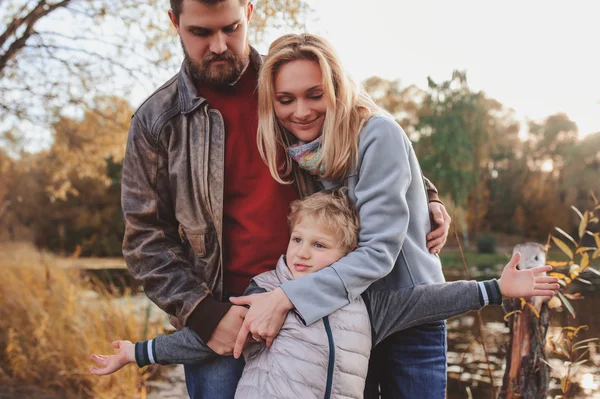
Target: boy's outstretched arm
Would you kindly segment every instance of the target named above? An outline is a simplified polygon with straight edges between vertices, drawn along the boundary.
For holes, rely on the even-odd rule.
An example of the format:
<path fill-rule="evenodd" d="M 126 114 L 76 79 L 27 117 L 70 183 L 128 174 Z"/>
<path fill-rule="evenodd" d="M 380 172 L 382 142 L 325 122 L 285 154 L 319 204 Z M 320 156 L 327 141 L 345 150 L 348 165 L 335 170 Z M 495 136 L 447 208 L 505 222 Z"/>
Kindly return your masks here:
<path fill-rule="evenodd" d="M 395 332 L 426 323 L 443 320 L 473 310 L 479 310 L 488 304 L 495 305 L 500 305 L 504 297 L 552 296 L 559 287 L 557 278 L 545 276 L 545 272 L 552 270 L 552 266 L 543 266 L 525 270 L 516 270 L 520 259 L 520 254 L 516 253 L 504 269 L 500 280 L 490 280 L 481 282 L 471 281 L 459 281 L 447 283 L 421 285 L 410 288 L 393 291 L 377 292 L 369 289 L 363 296 L 370 314 L 375 345 Z"/>
<path fill-rule="evenodd" d="M 111 374 L 119 370 L 126 365 L 130 363 L 135 363 L 134 344 L 129 341 L 120 340 L 112 342 L 113 348 L 119 349 L 118 353 L 114 355 L 99 355 L 93 354 L 89 357 L 103 368 L 93 367 L 89 370 L 94 374 L 99 375 L 106 375 Z"/>

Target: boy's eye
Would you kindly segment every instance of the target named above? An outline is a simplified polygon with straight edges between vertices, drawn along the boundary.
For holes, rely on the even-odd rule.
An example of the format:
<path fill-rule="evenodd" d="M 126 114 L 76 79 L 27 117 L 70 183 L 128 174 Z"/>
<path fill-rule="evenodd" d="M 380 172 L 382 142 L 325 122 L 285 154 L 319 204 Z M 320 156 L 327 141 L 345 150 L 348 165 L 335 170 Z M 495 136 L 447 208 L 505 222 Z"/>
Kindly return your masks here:
<path fill-rule="evenodd" d="M 292 240 L 294 241 L 292 242 L 299 243 L 301 242 L 301 239 L 298 237 L 294 237 Z"/>
<path fill-rule="evenodd" d="M 317 242 L 317 243 L 314 244 L 315 247 L 320 249 L 327 248 L 322 244 Z"/>

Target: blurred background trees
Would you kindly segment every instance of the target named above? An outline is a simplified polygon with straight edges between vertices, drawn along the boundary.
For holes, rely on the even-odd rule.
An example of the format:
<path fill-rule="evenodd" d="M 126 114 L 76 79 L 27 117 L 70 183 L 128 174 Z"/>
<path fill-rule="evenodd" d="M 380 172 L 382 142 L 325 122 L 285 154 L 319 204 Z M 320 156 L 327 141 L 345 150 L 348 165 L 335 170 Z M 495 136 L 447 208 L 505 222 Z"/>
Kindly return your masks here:
<path fill-rule="evenodd" d="M 29 239 L 56 251 L 69 252 L 80 246 L 84 255 L 119 256 L 123 230 L 119 207 L 121 166 L 129 120 L 135 108 L 124 99 L 141 88 L 148 92 L 177 71 L 181 58 L 178 41 L 166 18 L 167 0 L 136 1 L 90 0 L 23 0 L 0 3 L 0 218 L 0 239 Z M 576 124 L 562 113 L 521 125 L 510 106 L 471 89 L 465 71 L 456 71 L 445 81 L 428 80 L 427 87 L 402 86 L 399 80 L 391 81 L 375 76 L 363 81 L 371 95 L 398 120 L 412 140 L 424 173 L 437 185 L 454 217 L 454 226 L 474 247 L 481 233 L 492 232 L 543 240 L 555 225 L 576 227 L 577 221 L 567 209 L 572 205 L 586 209 L 590 189 L 600 194 L 600 132 L 579 139 Z M 276 29 L 296 29 L 302 27 L 310 10 L 304 0 L 258 0 L 251 33 L 253 40 L 259 41 Z"/>
<path fill-rule="evenodd" d="M 120 211 L 120 183 L 121 165 L 129 121 L 134 109 L 126 100 L 138 91 L 149 93 L 160 83 L 176 73 L 182 60 L 179 41 L 167 17 L 169 0 L 17 0 L 0 3 L 0 239 L 28 239 L 43 247 L 64 253 L 80 247 L 83 255 L 120 256 L 123 227 Z M 302 27 L 309 10 L 304 0 L 257 0 L 249 34 L 256 41 L 273 30 Z"/>

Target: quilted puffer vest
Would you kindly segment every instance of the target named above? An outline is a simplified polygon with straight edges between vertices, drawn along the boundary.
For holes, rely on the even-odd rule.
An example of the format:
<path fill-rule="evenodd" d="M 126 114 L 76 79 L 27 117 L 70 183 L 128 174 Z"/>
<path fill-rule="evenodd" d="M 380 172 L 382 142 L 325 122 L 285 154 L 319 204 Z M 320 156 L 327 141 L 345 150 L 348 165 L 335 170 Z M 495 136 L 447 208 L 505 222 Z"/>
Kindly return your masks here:
<path fill-rule="evenodd" d="M 371 328 L 368 313 L 360 295 L 357 300 L 309 326 L 305 326 L 301 318 L 294 311 L 289 313 L 281 330 L 270 349 L 260 344 L 252 345 L 244 351 L 246 365 L 238 385 L 235 397 L 240 399 L 295 398 L 362 398 L 366 378 L 371 347 Z M 284 281 L 294 279 L 282 256 L 275 270 L 264 273 L 254 278 L 257 285 L 269 291 L 279 287 Z"/>

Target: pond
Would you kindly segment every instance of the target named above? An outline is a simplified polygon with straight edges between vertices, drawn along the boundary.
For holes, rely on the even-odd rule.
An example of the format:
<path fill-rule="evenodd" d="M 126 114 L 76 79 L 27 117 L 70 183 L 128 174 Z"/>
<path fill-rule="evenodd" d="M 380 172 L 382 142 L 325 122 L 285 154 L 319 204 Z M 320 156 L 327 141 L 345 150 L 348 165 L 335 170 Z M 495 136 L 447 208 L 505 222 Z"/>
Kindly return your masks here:
<path fill-rule="evenodd" d="M 448 399 L 478 398 L 490 398 L 494 397 L 484 350 L 480 343 L 478 322 L 475 312 L 448 320 Z M 571 301 L 577 317 L 573 319 L 565 308 L 562 312 L 552 311 L 547 337 L 557 337 L 561 330 L 560 326 L 572 326 L 587 325 L 589 329 L 580 333 L 578 341 L 590 338 L 600 338 L 600 319 L 597 314 L 600 307 L 600 277 L 592 273 L 588 273 L 581 277 L 591 281 L 591 285 L 575 282 L 569 291 L 575 290 L 582 293 L 584 300 Z M 488 307 L 480 312 L 484 325 L 485 344 L 488 354 L 495 388 L 497 394 L 502 383 L 505 367 L 506 347 L 509 341 L 509 330 L 503 320 L 504 312 L 501 307 Z M 590 359 L 580 370 L 575 379 L 576 398 L 600 398 L 600 352 L 596 345 L 590 352 Z M 485 268 L 482 273 L 476 269 L 472 270 L 472 278 L 479 280 L 500 276 L 502 266 Z M 557 372 L 551 371 L 552 377 L 549 396 L 553 398 L 560 394 L 560 377 Z M 446 278 L 450 281 L 464 279 L 464 273 L 459 269 L 446 271 Z M 560 359 L 553 359 L 553 354 L 549 360 L 556 369 L 563 367 Z"/>
<path fill-rule="evenodd" d="M 465 315 L 448 320 L 448 399 L 487 398 L 494 398 L 485 355 L 479 340 L 479 329 L 475 311 Z M 581 292 L 584 299 L 571 302 L 578 318 L 574 320 L 565 309 L 561 312 L 553 311 L 548 337 L 557 336 L 560 331 L 560 326 L 572 326 L 587 325 L 589 329 L 580 333 L 580 340 L 600 337 L 600 319 L 597 315 L 600 308 L 600 277 L 590 273 L 582 276 L 593 284 L 576 283 L 570 288 Z M 488 307 L 480 312 L 484 325 L 485 343 L 489 358 L 495 387 L 498 394 L 504 374 L 506 346 L 509 340 L 509 330 L 503 320 L 504 312 L 501 307 Z M 590 359 L 580 370 L 575 379 L 576 383 L 577 398 L 600 399 L 600 352 L 597 346 L 590 352 Z M 120 288 L 126 287 L 133 288 L 135 293 L 137 287 L 129 281 L 125 270 L 114 268 L 95 275 L 105 282 Z M 153 394 L 156 399 L 177 387 L 185 392 L 181 368 L 177 368 L 172 371 L 167 383 L 156 383 Z M 502 265 L 485 267 L 470 268 L 471 278 L 479 280 L 497 277 L 501 274 Z M 142 292 L 132 297 L 121 299 L 127 302 L 134 302 L 138 315 L 144 315 L 150 303 Z M 560 394 L 560 375 L 552 371 L 551 389 L 549 393 L 552 398 Z M 464 272 L 457 268 L 446 268 L 445 272 L 448 282 L 464 278 Z M 152 304 L 150 306 L 152 317 L 162 317 L 162 312 Z M 562 361 L 550 357 L 551 364 L 558 368 L 562 367 Z M 169 326 L 165 319 L 165 327 Z M 163 385 L 170 386 L 167 390 Z"/>

